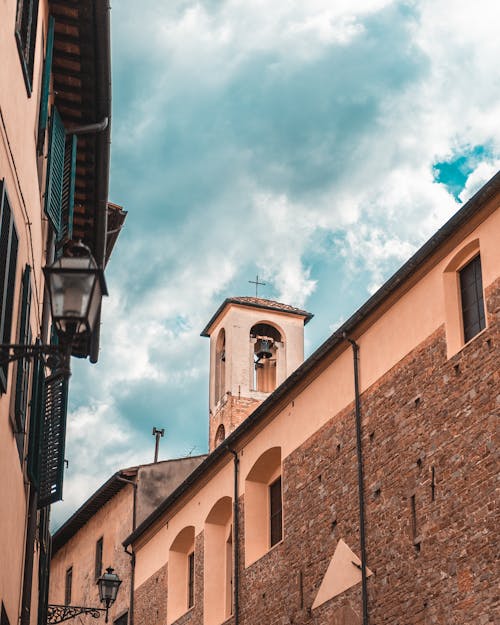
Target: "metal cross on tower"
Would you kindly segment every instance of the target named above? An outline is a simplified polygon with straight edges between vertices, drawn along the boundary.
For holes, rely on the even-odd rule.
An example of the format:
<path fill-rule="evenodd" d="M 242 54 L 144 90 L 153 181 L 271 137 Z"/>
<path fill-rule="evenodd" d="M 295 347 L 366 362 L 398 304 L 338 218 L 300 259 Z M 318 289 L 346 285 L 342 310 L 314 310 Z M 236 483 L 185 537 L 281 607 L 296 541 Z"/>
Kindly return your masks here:
<path fill-rule="evenodd" d="M 256 276 L 256 280 L 254 281 L 247 281 L 250 283 L 255 284 L 255 296 L 258 297 L 258 286 L 261 285 L 263 286 L 267 284 L 263 282 L 259 282 L 259 278 L 257 274 Z"/>

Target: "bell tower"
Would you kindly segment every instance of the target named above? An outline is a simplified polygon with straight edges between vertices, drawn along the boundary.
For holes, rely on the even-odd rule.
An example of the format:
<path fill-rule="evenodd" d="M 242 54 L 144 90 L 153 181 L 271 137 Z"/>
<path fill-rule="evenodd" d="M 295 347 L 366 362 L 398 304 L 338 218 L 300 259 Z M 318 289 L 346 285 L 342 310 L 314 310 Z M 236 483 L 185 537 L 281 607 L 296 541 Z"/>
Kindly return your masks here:
<path fill-rule="evenodd" d="M 303 310 L 281 303 L 256 297 L 233 297 L 225 300 L 200 335 L 210 338 L 209 419 L 209 450 L 212 451 L 252 412 L 304 361 L 304 325 L 314 316 Z"/>

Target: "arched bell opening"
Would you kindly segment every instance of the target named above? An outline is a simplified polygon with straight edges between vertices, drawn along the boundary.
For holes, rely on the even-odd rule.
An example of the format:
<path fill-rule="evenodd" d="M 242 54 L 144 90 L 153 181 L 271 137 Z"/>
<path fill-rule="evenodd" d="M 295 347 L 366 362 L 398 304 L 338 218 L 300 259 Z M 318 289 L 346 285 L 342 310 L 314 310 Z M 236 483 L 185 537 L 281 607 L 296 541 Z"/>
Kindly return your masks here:
<path fill-rule="evenodd" d="M 226 340 L 224 327 L 222 328 L 218 335 L 216 344 L 215 365 L 215 399 L 214 403 L 217 404 L 221 399 L 225 392 L 225 373 L 226 351 Z"/>
<path fill-rule="evenodd" d="M 254 377 L 253 382 L 254 390 L 266 393 L 270 393 L 276 388 L 277 372 L 278 344 L 282 342 L 281 333 L 272 325 L 265 323 L 254 324 L 250 331 L 250 337 L 254 342 L 254 348 L 253 352 L 254 360 Z"/>

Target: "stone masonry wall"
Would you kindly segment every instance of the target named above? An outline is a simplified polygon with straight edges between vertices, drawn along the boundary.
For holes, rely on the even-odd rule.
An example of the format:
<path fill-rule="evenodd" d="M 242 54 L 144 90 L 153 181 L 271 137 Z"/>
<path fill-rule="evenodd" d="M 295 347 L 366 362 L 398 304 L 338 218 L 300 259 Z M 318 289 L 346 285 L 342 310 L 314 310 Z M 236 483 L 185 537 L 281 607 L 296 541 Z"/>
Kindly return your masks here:
<path fill-rule="evenodd" d="M 494 446 L 494 428 L 500 414 L 500 280 L 487 291 L 488 328 L 447 361 L 444 327 L 437 331 L 362 395 L 363 446 L 365 477 L 367 563 L 374 574 L 368 578 L 370 625 L 493 625 L 500 609 L 495 575 L 497 524 L 495 518 L 495 490 L 498 461 Z M 283 462 L 284 540 L 253 564 L 244 569 L 244 498 L 240 500 L 241 518 L 240 625 L 359 625 L 361 621 L 361 584 L 355 586 L 312 611 L 311 607 L 339 539 L 343 539 L 359 556 L 358 494 L 354 411 L 352 405 L 331 420 Z M 177 621 L 183 625 L 203 625 L 202 612 L 196 608 Z M 197 575 L 201 575 L 202 535 L 197 538 Z M 136 620 L 136 625 L 164 625 L 165 618 Z M 202 584 L 197 582 L 196 605 L 203 606 Z M 139 598 L 150 580 L 137 591 L 137 614 L 141 611 Z"/>

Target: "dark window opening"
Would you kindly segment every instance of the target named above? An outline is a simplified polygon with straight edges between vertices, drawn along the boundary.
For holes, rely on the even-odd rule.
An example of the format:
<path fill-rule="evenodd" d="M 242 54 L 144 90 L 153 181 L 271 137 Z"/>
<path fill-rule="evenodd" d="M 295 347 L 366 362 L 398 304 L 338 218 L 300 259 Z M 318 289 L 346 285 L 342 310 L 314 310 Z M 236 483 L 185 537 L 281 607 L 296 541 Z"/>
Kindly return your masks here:
<path fill-rule="evenodd" d="M 65 605 L 67 605 L 71 604 L 72 586 L 72 567 L 69 567 L 66 572 L 65 583 Z"/>
<path fill-rule="evenodd" d="M 18 246 L 18 238 L 5 186 L 3 179 L 0 183 L 0 341 L 5 344 L 11 343 L 12 319 Z M 7 385 L 8 364 L 0 366 L 0 393 L 6 391 Z"/>
<path fill-rule="evenodd" d="M 114 621 L 114 625 L 127 625 L 128 621 L 128 612 L 126 612 L 126 613 L 122 615 Z"/>
<path fill-rule="evenodd" d="M 273 546 L 282 540 L 282 500 L 281 477 L 280 477 L 269 486 L 270 502 L 270 546 Z"/>
<path fill-rule="evenodd" d="M 224 441 L 225 437 L 225 429 L 223 424 L 220 424 L 217 429 L 214 442 L 214 446 L 216 447 L 218 446 Z"/>
<path fill-rule="evenodd" d="M 0 625 L 10 625 L 5 608 L 5 607 L 2 601 L 1 607 L 0 620 Z"/>
<path fill-rule="evenodd" d="M 194 551 L 188 555 L 188 608 L 194 607 Z"/>
<path fill-rule="evenodd" d="M 459 272 L 460 278 L 460 284 L 464 338 L 465 342 L 469 341 L 478 333 L 485 328 L 485 318 L 480 256 L 478 255 L 471 261 Z"/>
<path fill-rule="evenodd" d="M 103 547 L 103 536 L 96 542 L 95 561 L 95 578 L 96 580 L 100 578 L 102 573 L 102 569 Z"/>
<path fill-rule="evenodd" d="M 22 67 L 23 74 L 28 95 L 31 96 L 33 85 L 33 74 L 36 36 L 38 12 L 38 0 L 17 0 L 17 7 L 15 33 L 17 45 Z"/>

